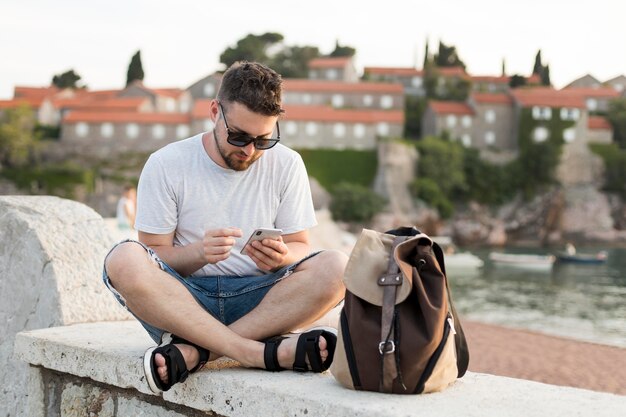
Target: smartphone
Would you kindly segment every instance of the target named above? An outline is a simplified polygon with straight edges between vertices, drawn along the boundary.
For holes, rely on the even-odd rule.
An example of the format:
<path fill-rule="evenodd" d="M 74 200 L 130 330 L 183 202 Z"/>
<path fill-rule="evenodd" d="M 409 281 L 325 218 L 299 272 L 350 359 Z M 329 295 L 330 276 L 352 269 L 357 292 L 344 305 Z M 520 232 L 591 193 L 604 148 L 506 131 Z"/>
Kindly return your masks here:
<path fill-rule="evenodd" d="M 282 229 L 259 228 L 255 229 L 248 239 L 246 243 L 243 247 L 241 251 L 242 255 L 247 245 L 248 245 L 254 241 L 259 241 L 268 238 L 272 239 L 276 239 L 282 235 Z"/>

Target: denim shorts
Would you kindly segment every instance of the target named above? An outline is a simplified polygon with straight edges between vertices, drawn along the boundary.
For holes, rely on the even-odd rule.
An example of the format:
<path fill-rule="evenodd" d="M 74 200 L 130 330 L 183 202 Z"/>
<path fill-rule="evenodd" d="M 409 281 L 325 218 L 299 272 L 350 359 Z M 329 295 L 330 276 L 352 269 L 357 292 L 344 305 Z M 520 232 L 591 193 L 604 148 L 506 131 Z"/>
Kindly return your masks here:
<path fill-rule="evenodd" d="M 158 257 L 152 249 L 140 242 L 128 239 L 117 244 L 132 242 L 141 245 L 147 252 L 150 258 L 163 270 L 183 284 L 205 310 L 225 325 L 229 325 L 250 312 L 255 308 L 274 285 L 290 275 L 301 263 L 319 253 L 315 252 L 295 263 L 286 266 L 274 272 L 262 275 L 248 276 L 217 276 L 183 277 Z M 128 308 L 123 297 L 112 285 L 105 268 L 103 268 L 103 282 L 121 305 L 134 315 Z M 152 339 L 159 343 L 164 330 L 156 328 L 135 316 L 147 331 Z M 168 298 L 164 296 L 164 303 Z"/>

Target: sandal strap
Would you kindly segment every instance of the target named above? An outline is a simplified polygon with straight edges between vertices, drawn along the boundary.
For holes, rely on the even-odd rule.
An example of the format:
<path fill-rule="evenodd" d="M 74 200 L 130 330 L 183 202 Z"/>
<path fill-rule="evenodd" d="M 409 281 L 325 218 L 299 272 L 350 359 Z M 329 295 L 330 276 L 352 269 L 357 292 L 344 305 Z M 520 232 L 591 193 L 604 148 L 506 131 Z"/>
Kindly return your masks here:
<path fill-rule="evenodd" d="M 159 352 L 165 359 L 166 365 L 168 372 L 168 382 L 166 383 L 162 382 L 158 376 L 155 380 L 159 386 L 163 391 L 169 390 L 174 384 L 185 381 L 189 375 L 189 371 L 187 370 L 183 355 L 177 347 L 172 344 L 157 347 L 152 353 L 152 361 L 154 361 L 154 356 Z"/>
<path fill-rule="evenodd" d="M 312 330 L 301 335 L 298 339 L 295 358 L 293 366 L 293 371 L 302 372 L 312 371 L 318 373 L 325 371 L 329 368 L 333 360 L 336 343 L 336 335 L 326 330 Z M 328 356 L 326 360 L 322 362 L 319 346 L 319 339 L 323 336 L 327 343 Z M 305 362 L 308 357 L 309 363 Z"/>
<path fill-rule="evenodd" d="M 281 367 L 278 360 L 278 348 L 281 343 L 287 337 L 281 336 L 277 336 L 271 338 L 264 341 L 265 346 L 264 349 L 264 359 L 265 369 L 271 372 L 276 372 L 284 370 L 286 368 Z"/>
<path fill-rule="evenodd" d="M 197 365 L 188 372 L 190 373 L 194 373 L 199 370 L 208 362 L 210 355 L 210 351 L 198 345 L 180 337 L 172 334 L 172 341 L 169 343 L 176 344 L 184 344 L 192 346 L 196 348 L 198 352 L 199 356 L 199 361 Z"/>

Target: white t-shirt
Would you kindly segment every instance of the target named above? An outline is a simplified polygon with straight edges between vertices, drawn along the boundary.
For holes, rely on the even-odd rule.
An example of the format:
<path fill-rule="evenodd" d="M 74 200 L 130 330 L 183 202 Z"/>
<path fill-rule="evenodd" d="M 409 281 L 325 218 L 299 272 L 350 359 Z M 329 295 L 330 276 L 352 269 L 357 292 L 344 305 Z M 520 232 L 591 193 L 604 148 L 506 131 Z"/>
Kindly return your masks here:
<path fill-rule="evenodd" d="M 237 227 L 243 230 L 243 237 L 238 239 L 228 259 L 214 264 L 208 264 L 191 275 L 195 276 L 218 275 L 233 275 L 242 276 L 263 274 L 249 257 L 240 253 L 243 245 L 255 228 L 281 228 L 285 235 L 305 230 L 316 225 L 316 221 L 306 169 L 298 153 L 280 144 L 267 151 L 245 171 L 237 171 L 220 167 L 207 154 L 202 143 L 202 133 L 193 137 L 173 143 L 152 154 L 144 166 L 138 186 L 137 213 L 135 227 L 139 231 L 155 234 L 166 234 L 175 231 L 174 246 L 183 246 L 201 240 L 205 230 L 229 227 Z"/>

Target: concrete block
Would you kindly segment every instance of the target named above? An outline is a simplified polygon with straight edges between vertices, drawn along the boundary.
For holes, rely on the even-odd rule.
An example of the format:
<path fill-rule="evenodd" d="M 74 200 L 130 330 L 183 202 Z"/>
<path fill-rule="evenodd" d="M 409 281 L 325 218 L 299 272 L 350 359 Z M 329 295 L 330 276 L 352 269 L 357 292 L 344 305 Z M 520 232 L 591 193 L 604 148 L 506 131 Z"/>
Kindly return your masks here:
<path fill-rule="evenodd" d="M 27 374 L 28 366 L 12 359 L 14 336 L 19 331 L 88 321 L 125 319 L 131 317 L 115 301 L 102 284 L 101 275 L 103 258 L 114 242 L 104 225 L 102 218 L 93 210 L 82 204 L 69 200 L 46 196 L 0 196 L 0 229 L 3 233 L 0 248 L 0 295 L 3 301 L 0 305 L 0 365 L 4 370 L 0 375 L 0 384 L 4 387 L 0 392 L 0 416 L 19 416 L 18 410 L 27 410 L 26 395 L 28 389 Z"/>
<path fill-rule="evenodd" d="M 271 373 L 260 370 L 239 368 L 233 360 L 211 364 L 208 368 L 190 376 L 186 382 L 163 394 L 164 401 L 200 411 L 235 417 L 260 416 L 308 416 L 375 417 L 428 416 L 432 417 L 471 416 L 590 416 L 613 417 L 622 416 L 626 406 L 626 396 L 621 396 L 470 372 L 444 392 L 418 396 L 404 396 L 351 391 L 341 387 L 330 374 L 299 374 L 291 372 Z M 141 357 L 152 342 L 137 322 L 92 323 L 23 332 L 16 337 L 15 349 L 20 359 L 32 364 L 134 391 L 150 393 L 143 375 Z"/>

